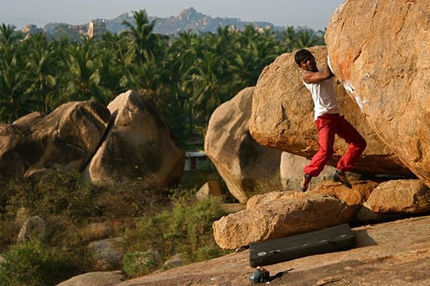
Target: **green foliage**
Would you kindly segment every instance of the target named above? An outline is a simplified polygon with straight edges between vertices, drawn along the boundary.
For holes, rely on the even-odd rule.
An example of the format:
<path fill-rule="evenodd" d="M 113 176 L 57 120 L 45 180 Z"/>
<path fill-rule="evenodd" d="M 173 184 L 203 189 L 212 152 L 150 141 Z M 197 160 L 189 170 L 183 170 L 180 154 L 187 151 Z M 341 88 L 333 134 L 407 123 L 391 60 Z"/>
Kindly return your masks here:
<path fill-rule="evenodd" d="M 16 213 L 18 209 L 25 208 L 29 213 L 41 216 L 47 218 L 54 216 L 63 215 L 72 218 L 80 218 L 90 216 L 95 212 L 93 199 L 95 195 L 89 187 L 83 186 L 80 184 L 79 174 L 64 173 L 56 172 L 44 172 L 34 184 L 28 180 L 18 180 L 13 182 L 9 185 L 8 194 L 9 198 L 7 207 L 10 213 Z"/>
<path fill-rule="evenodd" d="M 167 196 L 167 192 L 142 190 L 139 183 L 125 185 L 121 188 L 100 188 L 87 184 L 83 184 L 79 173 L 43 172 L 35 182 L 23 179 L 17 180 L 9 184 L 7 192 L 8 194 L 8 201 L 7 208 L 9 215 L 17 213 L 19 209 L 24 208 L 30 214 L 53 220 L 63 217 L 76 221 L 86 222 L 92 218 L 97 218 L 117 219 L 125 217 L 135 217 L 148 212 L 148 206 L 165 204 L 168 200 Z M 147 193 L 151 193 L 151 195 L 144 195 Z"/>
<path fill-rule="evenodd" d="M 0 221 L 0 252 L 2 252 L 7 249 L 7 246 L 15 243 L 16 239 L 21 227 L 21 225 L 14 221 L 9 221 L 2 219 Z"/>
<path fill-rule="evenodd" d="M 213 238 L 212 227 L 213 222 L 227 213 L 221 207 L 221 200 L 218 198 L 210 198 L 199 201 L 195 201 L 193 193 L 177 193 L 172 196 L 172 208 L 161 212 L 154 216 L 145 216 L 139 220 L 137 228 L 128 232 L 128 239 L 131 245 L 131 254 L 137 253 L 151 249 L 156 249 L 160 251 L 162 259 L 158 261 L 164 261 L 174 255 L 179 253 L 184 254 L 184 259 L 188 262 L 192 262 L 205 260 L 220 256 L 226 253 L 217 246 Z M 142 274 L 140 268 L 133 273 L 129 260 L 123 264 L 128 274 L 134 277 Z"/>
<path fill-rule="evenodd" d="M 138 184 L 126 186 L 113 190 L 99 189 L 81 184 L 78 174 L 67 174 L 47 172 L 40 175 L 36 182 L 25 180 L 15 181 L 9 185 L 7 195 L 7 205 L 0 217 L 0 248 L 5 255 L 6 262 L 1 275 L 0 285 L 54 285 L 75 275 L 96 270 L 87 248 L 88 242 L 94 239 L 86 227 L 88 223 L 102 221 L 113 228 L 112 237 L 126 237 L 129 246 L 123 260 L 123 270 L 131 277 L 140 276 L 162 268 L 162 263 L 179 252 L 186 263 L 208 259 L 226 254 L 216 244 L 213 238 L 212 223 L 226 213 L 221 209 L 221 198 L 212 198 L 197 202 L 195 196 L 195 191 L 154 191 L 142 190 Z M 46 235 L 42 237 L 44 243 L 32 241 L 14 245 L 24 217 L 38 215 L 47 221 Z M 212 179 L 219 179 L 214 170 L 193 173 L 198 175 L 187 178 L 187 186 L 200 186 L 205 182 Z M 24 215 L 16 215 L 24 210 Z M 50 276 L 45 275 L 52 272 Z"/>
<path fill-rule="evenodd" d="M 168 191 L 164 190 L 150 190 L 142 189 L 139 182 L 134 183 L 124 184 L 121 188 L 109 189 L 98 189 L 96 198 L 93 202 L 96 216 L 113 220 L 127 218 L 136 218 L 146 214 L 150 214 L 157 212 L 167 204 L 169 203 L 168 196 Z"/>
<path fill-rule="evenodd" d="M 123 266 L 122 268 L 126 274 L 130 277 L 139 277 L 147 274 L 156 269 L 159 263 L 155 254 L 155 253 L 148 251 L 143 252 L 126 253 L 123 258 Z"/>
<path fill-rule="evenodd" d="M 43 246 L 41 242 L 37 241 L 33 241 L 13 246 L 9 251 L 4 254 L 4 261 L 0 263 L 0 285 L 16 286 L 20 286 L 24 285 L 29 286 L 43 286 L 56 285 L 67 277 L 69 277 L 76 273 L 74 268 L 65 263 L 58 260 L 56 255 L 51 254 L 47 248 Z"/>

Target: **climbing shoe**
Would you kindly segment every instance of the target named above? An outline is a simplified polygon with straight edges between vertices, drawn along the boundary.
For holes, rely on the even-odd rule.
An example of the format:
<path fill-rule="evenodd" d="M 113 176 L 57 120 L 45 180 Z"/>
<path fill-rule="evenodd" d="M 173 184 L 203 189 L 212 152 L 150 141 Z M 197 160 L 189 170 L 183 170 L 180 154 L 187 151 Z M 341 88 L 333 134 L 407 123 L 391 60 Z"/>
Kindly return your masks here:
<path fill-rule="evenodd" d="M 312 178 L 313 177 L 307 174 L 303 174 L 305 175 L 303 176 L 300 184 L 300 189 L 302 192 L 306 192 L 310 183 L 310 182 Z"/>
<path fill-rule="evenodd" d="M 346 173 L 339 170 L 336 170 L 335 174 L 333 176 L 333 181 L 336 182 L 340 182 L 345 186 L 350 189 L 353 187 L 347 178 L 345 174 Z"/>

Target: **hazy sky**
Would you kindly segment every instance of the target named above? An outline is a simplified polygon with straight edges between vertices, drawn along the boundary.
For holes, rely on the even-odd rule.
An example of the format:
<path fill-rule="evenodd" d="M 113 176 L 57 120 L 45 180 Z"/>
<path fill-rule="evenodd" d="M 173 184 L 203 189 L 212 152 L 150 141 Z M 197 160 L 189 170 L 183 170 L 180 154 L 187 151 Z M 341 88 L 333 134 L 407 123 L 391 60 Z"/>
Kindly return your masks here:
<path fill-rule="evenodd" d="M 178 16 L 182 10 L 193 7 L 199 12 L 214 17 L 220 17 L 239 18 L 243 21 L 266 21 L 279 26 L 307 26 L 314 29 L 324 29 L 336 7 L 344 0 L 224 0 L 95 0 L 75 0 L 71 1 L 61 0 L 1 0 L 0 23 L 13 24 L 20 28 L 24 24 L 31 23 L 41 27 L 50 22 L 63 22 L 71 24 L 84 24 L 94 19 L 100 18 L 105 19 L 113 19 L 125 12 L 144 10 L 151 16 L 161 17 Z"/>

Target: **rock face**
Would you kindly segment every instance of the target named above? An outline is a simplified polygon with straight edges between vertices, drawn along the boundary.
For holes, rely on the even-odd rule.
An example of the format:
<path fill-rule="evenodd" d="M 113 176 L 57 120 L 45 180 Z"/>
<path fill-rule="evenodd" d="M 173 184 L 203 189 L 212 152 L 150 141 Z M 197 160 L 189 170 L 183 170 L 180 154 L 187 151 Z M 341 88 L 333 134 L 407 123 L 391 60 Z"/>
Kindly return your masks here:
<path fill-rule="evenodd" d="M 429 92 L 430 80 L 429 76 L 430 58 L 428 52 L 430 48 L 430 27 L 429 23 L 430 1 L 365 1 L 344 1 L 333 14 L 329 23 L 326 35 L 326 41 L 333 71 L 366 116 L 371 126 L 379 136 L 396 154 L 406 166 L 428 186 L 430 186 L 430 101 Z"/>
<path fill-rule="evenodd" d="M 161 188 L 171 186 L 178 182 L 183 170 L 185 159 L 185 153 L 164 121 L 152 106 L 143 100 L 136 92 L 129 91 L 120 95 L 107 106 L 112 115 L 110 127 L 102 143 L 92 158 L 85 172 L 87 178 L 94 184 L 98 186 L 119 186 L 127 182 L 134 182 L 139 181 L 139 185 L 143 188 Z"/>
<path fill-rule="evenodd" d="M 30 177 L 42 171 L 49 170 L 64 172 L 78 172 L 83 169 L 99 145 L 108 126 L 110 115 L 109 111 L 101 104 L 95 101 L 87 101 L 83 102 L 70 102 L 61 106 L 50 114 L 45 116 L 39 113 L 32 113 L 23 117 L 11 124 L 0 124 L 0 176 L 2 184 L 7 184 L 12 178 L 23 176 Z"/>
<path fill-rule="evenodd" d="M 317 133 L 313 118 L 313 105 L 310 93 L 305 87 L 301 79 L 301 72 L 295 63 L 293 53 L 287 53 L 281 55 L 270 65 L 263 70 L 255 88 L 252 106 L 252 113 L 249 125 L 249 129 L 252 136 L 261 145 L 274 148 L 308 158 L 312 157 L 318 149 Z M 341 112 L 362 135 L 368 141 L 368 146 L 359 162 L 352 171 L 371 174 L 398 174 L 410 175 L 411 173 L 379 138 L 367 122 L 365 116 L 361 113 L 359 108 L 346 92 L 342 85 L 334 78 L 335 87 Z M 332 159 L 328 161 L 327 165 L 334 166 L 346 148 L 344 141 L 337 138 L 334 147 L 335 153 Z M 321 46 L 308 49 L 315 55 L 319 68 L 323 65 L 327 52 L 325 47 Z"/>
<path fill-rule="evenodd" d="M 251 116 L 251 109 L 254 87 L 248 87 L 240 92 L 231 100 L 218 107 L 211 116 L 208 126 L 208 130 L 205 139 L 205 151 L 226 183 L 231 194 L 242 203 L 246 203 L 250 193 L 254 188 L 257 179 L 271 177 L 279 171 L 281 151 L 259 145 L 249 134 L 249 120 Z"/>

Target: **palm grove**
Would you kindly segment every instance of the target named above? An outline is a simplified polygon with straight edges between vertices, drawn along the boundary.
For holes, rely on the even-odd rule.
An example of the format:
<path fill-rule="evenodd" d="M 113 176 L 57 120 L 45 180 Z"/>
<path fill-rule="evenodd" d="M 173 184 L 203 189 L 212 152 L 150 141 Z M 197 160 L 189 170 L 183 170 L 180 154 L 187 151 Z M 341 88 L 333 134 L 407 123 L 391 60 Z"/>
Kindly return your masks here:
<path fill-rule="evenodd" d="M 260 31 L 250 25 L 239 31 L 220 26 L 215 32 L 197 34 L 191 31 L 183 32 L 171 37 L 153 33 L 156 21 L 149 22 L 146 10 L 133 12 L 134 23 L 124 21 L 125 30 L 117 34 L 108 32 L 100 39 L 93 39 L 83 35 L 78 41 L 72 41 L 65 35 L 57 35 L 50 39 L 42 32 L 23 39 L 23 34 L 14 30 L 14 26 L 2 24 L 0 30 L 0 122 L 9 123 L 31 112 L 38 111 L 46 114 L 62 104 L 71 101 L 94 100 L 107 104 L 119 94 L 131 89 L 135 90 L 154 104 L 168 122 L 183 144 L 194 133 L 203 135 L 211 114 L 222 103 L 230 99 L 245 87 L 254 86 L 263 68 L 272 62 L 280 54 L 304 47 L 324 44 L 324 32 L 307 29 L 295 30 L 292 26 L 277 32 L 268 30 Z"/>

